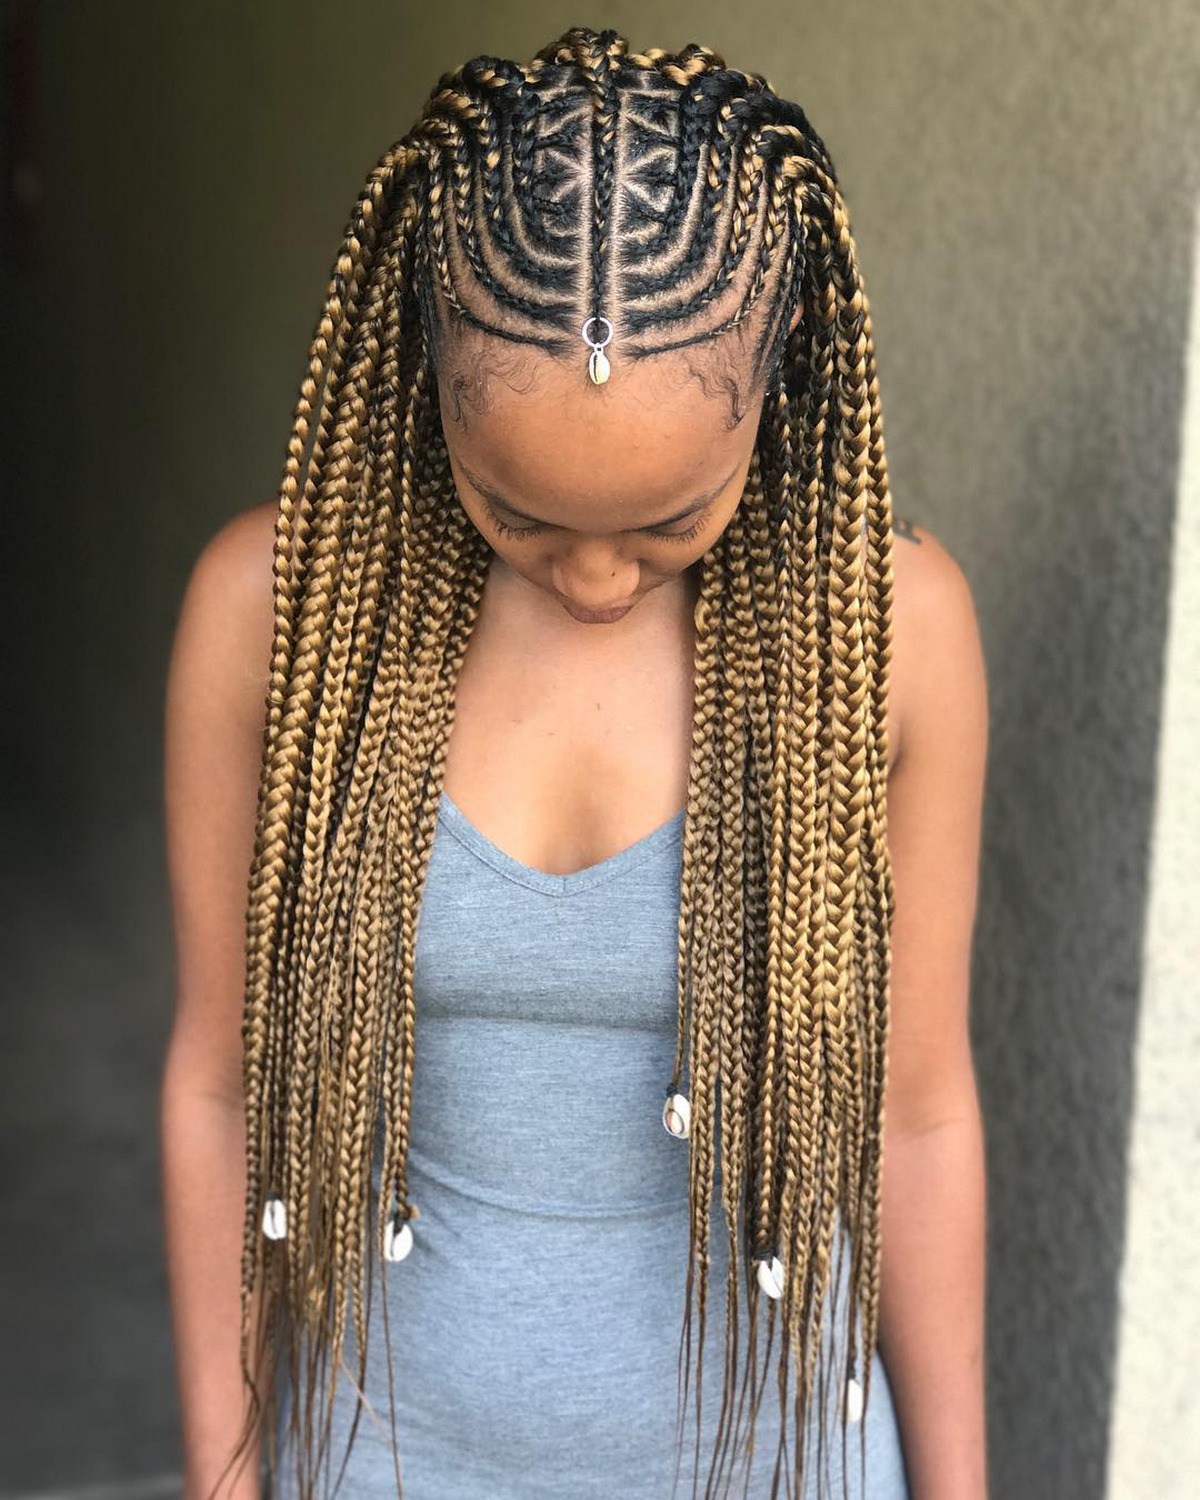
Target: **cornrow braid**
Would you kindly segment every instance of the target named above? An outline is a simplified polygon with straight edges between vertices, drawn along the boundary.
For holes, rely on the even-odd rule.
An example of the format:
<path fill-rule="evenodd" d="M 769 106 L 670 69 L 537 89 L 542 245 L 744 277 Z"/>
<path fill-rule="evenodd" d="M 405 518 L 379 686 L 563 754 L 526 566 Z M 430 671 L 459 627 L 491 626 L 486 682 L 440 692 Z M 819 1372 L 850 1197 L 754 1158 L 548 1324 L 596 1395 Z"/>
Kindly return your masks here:
<path fill-rule="evenodd" d="M 751 1447 L 773 1353 L 781 1426 L 772 1493 L 799 1494 L 814 1462 L 824 1500 L 825 1404 L 837 1400 L 847 1444 L 846 1380 L 860 1376 L 866 1404 L 878 1323 L 882 1143 L 893 887 L 887 845 L 887 713 L 892 601 L 892 519 L 871 319 L 848 217 L 827 150 L 798 106 L 703 46 L 632 53 L 617 32 L 572 28 L 525 64 L 480 55 L 439 79 L 415 124 L 373 168 L 348 220 L 310 347 L 279 484 L 273 567 L 274 621 L 247 918 L 243 1026 L 247 1182 L 242 1260 L 241 1362 L 251 1399 L 233 1463 L 264 1419 L 274 1473 L 279 1372 L 287 1369 L 300 1500 L 310 1500 L 330 1459 L 334 1390 L 342 1372 L 364 1387 L 370 1298 L 420 1222 L 406 1171 L 419 1026 L 413 955 L 462 663 L 479 611 L 491 551 L 457 499 L 438 403 L 440 356 L 460 330 L 578 360 L 587 318 L 612 320 L 618 360 L 750 340 L 748 389 L 764 388 L 756 443 L 739 509 L 701 560 L 678 928 L 678 1027 L 667 1096 L 686 1099 L 690 1208 L 686 1298 L 680 1339 L 677 1442 L 681 1457 L 694 1357 L 697 1485 L 710 1256 L 709 1213 L 718 1169 L 729 1240 L 722 1402 L 705 1495 L 724 1494 Z M 839 1222 L 851 1247 L 848 1306 L 825 1307 Z M 830 1374 L 820 1357 L 823 1328 L 845 1326 L 849 1367 Z M 384 1319 L 397 1493 L 403 1491 L 385 1297 Z M 752 1317 L 740 1350 L 737 1308 L 744 1295 Z M 745 409 L 737 379 L 727 378 L 736 423 Z M 809 1412 L 820 1412 L 818 1451 L 809 1453 Z M 357 1366 L 342 1352 L 352 1322 Z"/>

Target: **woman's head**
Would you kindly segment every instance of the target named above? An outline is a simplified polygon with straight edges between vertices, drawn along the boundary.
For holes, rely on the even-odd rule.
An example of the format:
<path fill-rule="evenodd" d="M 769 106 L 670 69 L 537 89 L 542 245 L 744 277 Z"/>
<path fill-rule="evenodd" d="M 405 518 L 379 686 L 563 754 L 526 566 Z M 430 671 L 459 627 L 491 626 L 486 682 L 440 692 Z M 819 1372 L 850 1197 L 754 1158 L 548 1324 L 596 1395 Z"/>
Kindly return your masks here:
<path fill-rule="evenodd" d="M 727 70 L 705 49 L 631 57 L 618 34 L 577 31 L 523 67 L 498 58 L 475 58 L 433 95 L 434 114 L 458 125 L 447 187 L 433 190 L 419 285 L 439 393 L 441 422 L 459 500 L 493 551 L 577 619 L 614 611 L 684 571 L 711 547 L 736 508 L 749 470 L 765 387 L 800 316 L 800 289 L 788 272 L 786 182 L 771 166 L 803 116 L 753 75 Z M 738 173 L 732 142 L 757 128 L 756 164 Z M 602 341 L 610 373 L 599 385 L 589 378 L 589 349 Z"/>
<path fill-rule="evenodd" d="M 247 930 L 245 1041 L 247 1187 L 242 1300 L 245 1373 L 261 1337 L 289 1362 L 293 1439 L 308 1441 L 316 1375 L 335 1368 L 352 1315 L 364 1377 L 366 1277 L 405 1274 L 379 1254 L 395 1227 L 419 1224 L 406 1169 L 419 1022 L 413 956 L 461 664 L 496 555 L 545 594 L 548 625 L 636 601 L 688 568 L 696 581 L 693 716 L 680 892 L 678 1025 L 674 1064 L 662 1094 L 688 1097 L 692 1253 L 701 1326 L 707 1303 L 709 1209 L 718 1162 L 730 1231 L 731 1313 L 742 1289 L 760 1305 L 748 1260 L 781 1264 L 780 1378 L 795 1378 L 795 1469 L 809 1462 L 799 1431 L 813 1394 L 839 1392 L 816 1377 L 836 1223 L 854 1246 L 845 1325 L 867 1398 L 878 1317 L 880 1169 L 892 892 L 886 841 L 887 692 L 891 610 L 891 513 L 871 324 L 848 218 L 827 153 L 799 107 L 703 47 L 633 54 L 617 34 L 574 28 L 526 64 L 478 57 L 439 81 L 419 119 L 373 170 L 349 222 L 311 348 L 279 490 L 273 651 Z M 591 379 L 585 328 L 608 331 L 609 379 Z M 723 1418 L 765 1374 L 729 1370 Z M 328 1453 L 300 1450 L 303 1500 Z M 274 1227 L 286 1209 L 285 1240 L 263 1239 L 264 1208 Z M 735 1425 L 722 1420 L 721 1466 Z"/>

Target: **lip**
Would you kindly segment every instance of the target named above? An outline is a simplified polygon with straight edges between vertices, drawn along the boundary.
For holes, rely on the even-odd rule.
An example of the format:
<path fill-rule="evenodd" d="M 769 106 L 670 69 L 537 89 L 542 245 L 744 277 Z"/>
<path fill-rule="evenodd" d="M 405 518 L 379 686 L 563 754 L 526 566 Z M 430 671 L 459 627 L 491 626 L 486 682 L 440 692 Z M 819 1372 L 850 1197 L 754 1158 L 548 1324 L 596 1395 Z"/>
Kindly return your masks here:
<path fill-rule="evenodd" d="M 632 609 L 634 600 L 628 604 L 605 611 L 591 611 L 585 610 L 569 602 L 564 601 L 564 606 L 569 614 L 578 622 L 591 624 L 612 623 L 620 619 Z"/>

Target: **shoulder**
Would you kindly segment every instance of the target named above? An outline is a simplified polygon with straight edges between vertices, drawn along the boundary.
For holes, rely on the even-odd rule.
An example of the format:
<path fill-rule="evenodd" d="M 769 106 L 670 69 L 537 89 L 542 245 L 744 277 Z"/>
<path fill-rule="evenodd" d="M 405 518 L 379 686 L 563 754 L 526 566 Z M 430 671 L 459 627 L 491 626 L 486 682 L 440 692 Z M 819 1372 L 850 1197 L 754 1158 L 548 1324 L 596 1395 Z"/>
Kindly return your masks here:
<path fill-rule="evenodd" d="M 273 556 L 277 503 L 273 501 L 244 508 L 220 526 L 208 539 L 193 562 L 179 610 L 170 671 L 173 682 L 183 679 L 190 699 L 213 706 L 220 705 L 258 721 L 263 710 L 273 626 Z"/>
<path fill-rule="evenodd" d="M 225 596 L 229 602 L 251 607 L 261 602 L 264 580 L 269 593 L 272 580 L 272 565 L 277 507 L 275 500 L 249 507 L 232 516 L 207 540 L 194 562 L 188 586 L 189 593 Z"/>
<path fill-rule="evenodd" d="M 893 643 L 890 685 L 898 744 L 897 762 L 931 733 L 981 735 L 986 727 L 986 687 L 984 662 L 973 595 L 965 572 L 946 546 L 926 527 L 897 516 L 894 526 L 893 565 Z"/>

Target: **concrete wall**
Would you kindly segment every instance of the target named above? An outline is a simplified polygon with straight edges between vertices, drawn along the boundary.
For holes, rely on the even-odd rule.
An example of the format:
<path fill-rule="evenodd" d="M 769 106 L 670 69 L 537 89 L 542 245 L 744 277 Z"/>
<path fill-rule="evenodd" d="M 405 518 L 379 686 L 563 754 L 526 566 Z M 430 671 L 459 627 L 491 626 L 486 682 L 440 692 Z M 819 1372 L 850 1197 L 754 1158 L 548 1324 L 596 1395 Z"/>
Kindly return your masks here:
<path fill-rule="evenodd" d="M 0 1362 L 6 1416 L 0 1494 L 30 1494 L 107 1483 L 113 1495 L 172 1493 L 179 1455 L 157 1205 L 156 1078 L 172 1005 L 170 936 L 161 837 L 161 690 L 179 596 L 193 557 L 225 517 L 274 493 L 308 340 L 349 205 L 381 150 L 407 128 L 438 73 L 479 52 L 525 56 L 573 23 L 619 26 L 637 47 L 705 41 L 803 103 L 831 150 L 849 205 L 874 313 L 897 509 L 937 531 L 972 579 L 988 658 L 993 728 L 975 973 L 974 1032 L 987 1129 L 990 1193 L 988 1390 L 994 1496 L 1029 1500 L 1190 1496 L 1200 1481 L 1194 1366 L 1197 1213 L 1183 1175 L 1198 1134 L 1187 1082 L 1200 1059 L 1187 922 L 1194 899 L 1196 701 L 1196 459 L 1200 404 L 1188 383 L 1200 178 L 1200 12 L 1187 1 L 954 6 L 946 0 L 730 8 L 709 3 L 410 7 L 375 3 L 164 6 L 44 6 L 39 31 L 46 234 L 33 264 L 3 266 L 6 621 L 10 672 L 2 792 L 17 855 L 1 871 L 9 995 L 3 1013 L 5 1169 L 1 1281 L 13 1289 Z"/>

